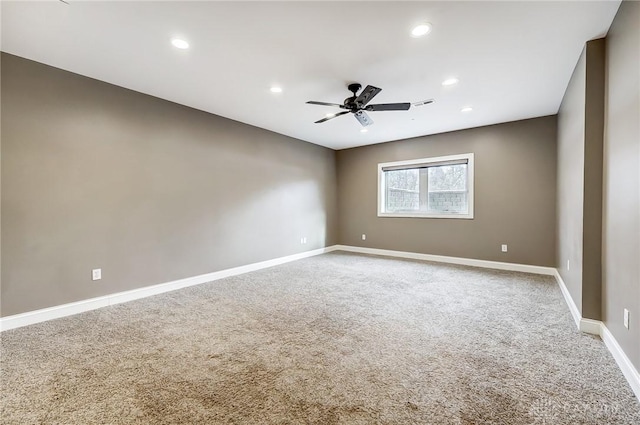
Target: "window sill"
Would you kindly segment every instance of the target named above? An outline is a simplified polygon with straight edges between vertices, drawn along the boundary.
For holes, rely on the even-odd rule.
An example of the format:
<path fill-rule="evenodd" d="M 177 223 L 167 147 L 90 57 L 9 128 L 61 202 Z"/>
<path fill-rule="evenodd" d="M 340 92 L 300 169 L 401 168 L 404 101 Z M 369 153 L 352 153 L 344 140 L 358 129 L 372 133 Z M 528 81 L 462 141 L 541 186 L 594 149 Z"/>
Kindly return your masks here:
<path fill-rule="evenodd" d="M 378 212 L 378 217 L 399 218 L 424 218 L 447 219 L 474 219 L 473 214 L 439 214 L 417 213 L 382 213 Z"/>

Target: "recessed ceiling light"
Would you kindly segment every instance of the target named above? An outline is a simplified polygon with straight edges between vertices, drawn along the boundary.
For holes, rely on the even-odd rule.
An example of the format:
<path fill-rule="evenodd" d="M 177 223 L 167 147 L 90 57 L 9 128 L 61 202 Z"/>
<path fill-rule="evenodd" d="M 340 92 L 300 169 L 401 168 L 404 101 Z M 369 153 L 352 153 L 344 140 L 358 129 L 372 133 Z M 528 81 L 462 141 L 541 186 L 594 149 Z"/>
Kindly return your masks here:
<path fill-rule="evenodd" d="M 472 107 L 468 106 L 469 107 L 465 107 L 461 109 L 461 112 L 470 112 L 474 109 Z"/>
<path fill-rule="evenodd" d="M 457 84 L 460 81 L 456 78 L 449 78 L 445 80 L 442 83 L 443 86 L 449 86 Z"/>
<path fill-rule="evenodd" d="M 186 41 L 182 39 L 175 38 L 171 40 L 172 45 L 177 48 L 182 49 L 188 49 L 189 47 L 189 43 Z"/>
<path fill-rule="evenodd" d="M 368 132 L 368 129 L 367 128 L 363 128 L 359 131 L 362 133 L 364 133 Z"/>
<path fill-rule="evenodd" d="M 423 23 L 413 28 L 411 32 L 412 37 L 421 37 L 428 34 L 431 31 L 432 27 L 430 23 Z"/>
<path fill-rule="evenodd" d="M 282 92 L 282 88 L 277 86 L 272 86 L 270 89 L 271 92 L 274 93 L 280 93 Z"/>

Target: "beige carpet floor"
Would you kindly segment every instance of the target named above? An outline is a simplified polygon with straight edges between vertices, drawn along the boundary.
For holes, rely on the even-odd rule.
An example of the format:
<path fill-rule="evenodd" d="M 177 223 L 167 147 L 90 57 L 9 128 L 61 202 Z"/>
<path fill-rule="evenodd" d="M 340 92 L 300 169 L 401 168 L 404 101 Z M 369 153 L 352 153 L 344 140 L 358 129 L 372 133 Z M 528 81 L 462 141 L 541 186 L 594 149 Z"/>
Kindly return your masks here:
<path fill-rule="evenodd" d="M 640 424 L 640 405 L 601 340 L 578 332 L 553 277 L 340 253 L 331 253 L 170 293 L 1 333 L 1 424 L 563 424 Z"/>

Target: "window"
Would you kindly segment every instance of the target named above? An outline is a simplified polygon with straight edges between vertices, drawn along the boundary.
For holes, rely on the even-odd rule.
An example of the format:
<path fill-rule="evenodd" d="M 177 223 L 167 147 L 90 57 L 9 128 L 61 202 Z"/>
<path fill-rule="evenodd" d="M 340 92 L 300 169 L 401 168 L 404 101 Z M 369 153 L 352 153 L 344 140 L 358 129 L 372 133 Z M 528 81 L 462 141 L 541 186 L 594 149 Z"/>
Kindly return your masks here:
<path fill-rule="evenodd" d="M 466 154 L 378 164 L 378 216 L 388 217 L 462 218 L 467 219 L 473 218 L 473 153 Z"/>

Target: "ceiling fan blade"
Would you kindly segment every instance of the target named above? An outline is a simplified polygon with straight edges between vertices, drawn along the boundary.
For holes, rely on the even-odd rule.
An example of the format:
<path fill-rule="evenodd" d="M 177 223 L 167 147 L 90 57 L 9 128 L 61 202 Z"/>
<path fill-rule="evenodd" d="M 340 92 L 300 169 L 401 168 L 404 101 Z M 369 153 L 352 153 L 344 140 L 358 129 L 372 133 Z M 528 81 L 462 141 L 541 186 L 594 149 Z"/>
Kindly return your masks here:
<path fill-rule="evenodd" d="M 361 111 L 358 111 L 354 114 L 355 118 L 359 121 L 362 126 L 365 127 L 369 126 L 373 124 L 373 120 L 364 111 L 360 110 Z"/>
<path fill-rule="evenodd" d="M 389 104 L 377 104 L 369 105 L 364 108 L 367 111 L 405 111 L 410 109 L 411 103 L 391 103 Z"/>
<path fill-rule="evenodd" d="M 373 86 L 367 85 L 360 95 L 355 99 L 355 103 L 357 104 L 359 108 L 362 108 L 370 102 L 382 89 Z"/>
<path fill-rule="evenodd" d="M 306 103 L 308 104 L 324 106 L 334 106 L 343 108 L 344 106 L 345 105 L 335 103 L 331 103 L 315 101 L 307 101 Z"/>
<path fill-rule="evenodd" d="M 322 123 L 342 115 L 349 113 L 351 111 L 343 111 L 324 118 L 317 121 L 314 123 Z"/>

